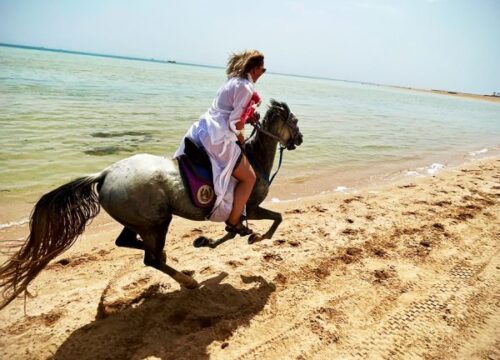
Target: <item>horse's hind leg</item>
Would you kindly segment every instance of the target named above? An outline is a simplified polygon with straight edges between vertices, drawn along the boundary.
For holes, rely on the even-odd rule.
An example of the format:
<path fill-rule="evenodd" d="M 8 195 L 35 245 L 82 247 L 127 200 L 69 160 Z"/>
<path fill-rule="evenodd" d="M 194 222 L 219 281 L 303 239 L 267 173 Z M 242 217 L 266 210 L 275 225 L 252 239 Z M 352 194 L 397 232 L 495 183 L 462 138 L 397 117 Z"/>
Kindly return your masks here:
<path fill-rule="evenodd" d="M 163 249 L 165 244 L 166 236 L 171 219 L 171 216 L 165 223 L 159 226 L 149 228 L 140 234 L 144 241 L 145 256 L 144 261 L 145 265 L 153 267 L 165 273 L 171 277 L 181 285 L 189 289 L 193 289 L 199 286 L 197 282 L 191 277 L 171 267 L 166 264 L 166 257 L 164 254 Z"/>
<path fill-rule="evenodd" d="M 120 247 L 124 247 L 136 249 L 144 250 L 144 243 L 141 241 L 137 239 L 137 233 L 129 228 L 125 226 L 120 234 L 115 241 L 115 244 Z"/>

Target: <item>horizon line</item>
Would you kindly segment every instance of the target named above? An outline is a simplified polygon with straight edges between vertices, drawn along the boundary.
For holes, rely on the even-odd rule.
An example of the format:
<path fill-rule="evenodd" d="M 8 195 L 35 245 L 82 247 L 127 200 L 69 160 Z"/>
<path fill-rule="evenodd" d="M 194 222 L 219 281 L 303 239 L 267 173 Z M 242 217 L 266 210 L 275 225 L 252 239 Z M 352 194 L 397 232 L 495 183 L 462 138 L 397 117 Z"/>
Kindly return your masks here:
<path fill-rule="evenodd" d="M 87 51 L 71 50 L 52 48 L 41 46 L 27 45 L 7 43 L 0 43 L 0 46 L 7 47 L 24 49 L 42 51 L 62 53 L 89 56 L 136 61 L 141 61 L 177 65 L 183 65 L 205 67 L 221 69 L 226 69 L 222 66 L 210 65 L 185 62 L 180 62 L 173 60 L 169 60 L 122 55 L 106 54 Z M 272 74 L 315 79 L 338 81 L 357 83 L 381 86 L 386 86 L 381 84 L 358 81 L 340 79 L 308 75 L 273 72 L 268 72 Z"/>
<path fill-rule="evenodd" d="M 137 61 L 154 62 L 159 63 L 184 65 L 221 68 L 217 66 L 205 65 L 188 63 L 182 62 L 178 62 L 174 60 L 167 60 L 151 58 L 147 58 L 134 56 L 121 55 L 107 54 L 85 51 L 71 50 L 51 48 L 40 46 L 27 45 L 6 43 L 0 43 L 0 46 L 7 47 L 24 49 L 42 51 L 63 53 L 79 55 L 99 57 L 119 59 Z"/>

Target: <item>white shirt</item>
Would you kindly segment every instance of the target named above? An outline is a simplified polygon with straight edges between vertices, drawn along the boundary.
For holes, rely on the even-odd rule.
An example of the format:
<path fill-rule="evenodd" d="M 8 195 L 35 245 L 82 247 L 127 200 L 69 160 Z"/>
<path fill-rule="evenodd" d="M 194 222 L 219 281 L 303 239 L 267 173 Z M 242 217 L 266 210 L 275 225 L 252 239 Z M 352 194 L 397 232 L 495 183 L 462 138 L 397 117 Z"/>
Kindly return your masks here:
<path fill-rule="evenodd" d="M 212 165 L 214 185 L 214 191 L 217 196 L 210 220 L 215 221 L 226 221 L 232 209 L 234 187 L 237 183 L 236 179 L 231 176 L 235 165 L 241 153 L 241 148 L 237 145 L 236 126 L 250 101 L 254 90 L 254 85 L 251 78 L 245 79 L 234 77 L 229 79 L 218 91 L 217 95 L 208 111 L 200 117 L 199 121 L 195 122 L 188 131 L 186 135 L 198 145 L 203 147 L 209 155 Z M 174 156 L 174 158 L 184 153 L 184 138 Z"/>

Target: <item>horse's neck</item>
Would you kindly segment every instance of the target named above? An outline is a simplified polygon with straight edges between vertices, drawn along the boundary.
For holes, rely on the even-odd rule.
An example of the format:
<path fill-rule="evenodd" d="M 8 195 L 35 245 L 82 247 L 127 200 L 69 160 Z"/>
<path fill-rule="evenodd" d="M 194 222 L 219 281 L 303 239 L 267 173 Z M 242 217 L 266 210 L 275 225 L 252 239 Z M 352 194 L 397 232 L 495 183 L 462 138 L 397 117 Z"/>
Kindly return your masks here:
<path fill-rule="evenodd" d="M 257 132 L 256 136 L 249 146 L 247 151 L 250 152 L 253 159 L 262 171 L 269 177 L 272 169 L 277 147 L 277 140 L 273 139 L 267 135 Z"/>

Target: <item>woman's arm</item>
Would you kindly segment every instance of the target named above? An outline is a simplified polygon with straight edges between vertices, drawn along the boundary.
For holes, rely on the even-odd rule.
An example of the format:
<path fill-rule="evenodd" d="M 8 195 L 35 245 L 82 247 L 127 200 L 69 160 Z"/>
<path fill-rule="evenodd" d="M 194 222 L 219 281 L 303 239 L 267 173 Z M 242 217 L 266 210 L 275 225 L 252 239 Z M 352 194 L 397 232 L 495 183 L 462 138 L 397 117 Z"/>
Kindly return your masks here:
<path fill-rule="evenodd" d="M 242 146 L 244 143 L 244 134 L 243 132 L 245 124 L 241 119 L 235 124 L 235 127 L 237 131 L 236 134 L 239 142 Z"/>
<path fill-rule="evenodd" d="M 243 135 L 238 133 L 244 129 L 245 122 L 241 120 L 244 111 L 252 98 L 253 90 L 252 86 L 249 84 L 240 83 L 235 89 L 233 105 L 233 110 L 229 117 L 229 126 L 232 131 L 236 134 L 240 143 L 242 143 Z"/>

